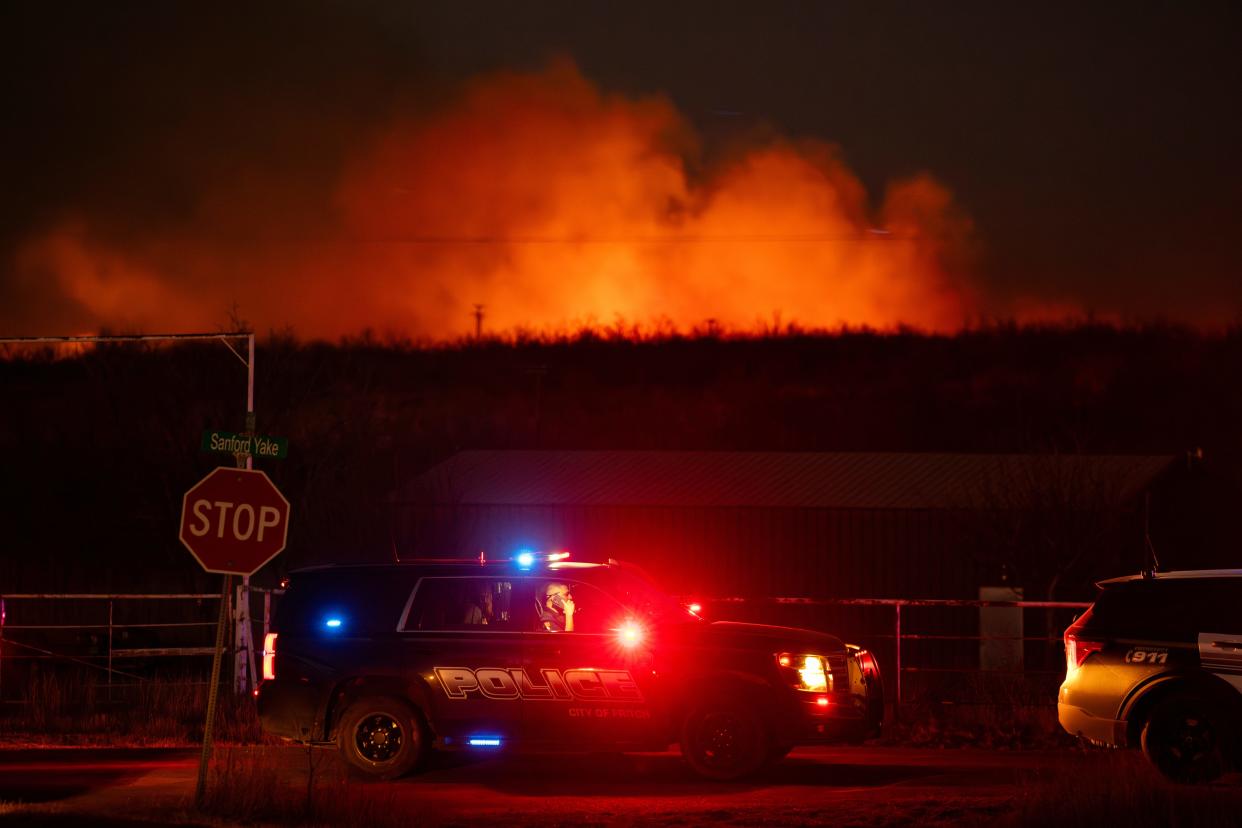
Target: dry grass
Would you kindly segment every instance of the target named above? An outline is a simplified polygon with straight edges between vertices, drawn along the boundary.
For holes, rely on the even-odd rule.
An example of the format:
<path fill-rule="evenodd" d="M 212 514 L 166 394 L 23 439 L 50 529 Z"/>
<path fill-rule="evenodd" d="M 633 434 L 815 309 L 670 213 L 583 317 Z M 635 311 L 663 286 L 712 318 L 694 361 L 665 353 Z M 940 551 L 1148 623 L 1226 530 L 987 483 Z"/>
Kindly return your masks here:
<path fill-rule="evenodd" d="M 203 735 L 208 688 L 195 677 L 167 677 L 127 687 L 108 688 L 73 674 L 44 673 L 31 678 L 22 704 L 11 706 L 0 719 L 0 740 L 30 744 L 107 744 L 113 746 L 174 746 L 200 743 Z M 223 687 L 218 703 L 215 738 L 221 742 L 247 744 L 275 742 L 261 732 L 253 699 L 247 696 L 236 696 Z"/>
<path fill-rule="evenodd" d="M 309 748 L 295 752 L 262 747 L 248 748 L 235 747 L 218 750 L 211 764 L 208 790 L 201 812 L 214 817 L 249 824 L 263 822 L 286 825 L 371 826 L 382 828 L 411 825 L 411 815 L 398 805 L 396 793 L 389 784 L 363 781 L 353 778 L 333 753 Z M 420 813 L 415 821 L 421 823 L 437 821 L 431 814 Z M 297 761 L 298 767 L 291 772 L 290 761 Z"/>
<path fill-rule="evenodd" d="M 1049 749 L 1074 747 L 1076 740 L 1064 732 L 1057 719 L 1055 687 L 1050 688 L 1042 677 L 1000 675 L 978 672 L 941 678 L 936 692 L 913 693 L 917 701 L 903 705 L 900 717 L 886 721 L 886 740 L 898 745 L 944 747 L 976 747 L 986 749 Z"/>
<path fill-rule="evenodd" d="M 1045 705 L 1013 705 L 936 703 L 910 706 L 903 709 L 899 720 L 886 721 L 884 742 L 896 745 L 923 747 L 972 747 L 1009 750 L 1065 748 L 1074 747 L 1076 740 L 1064 732 L 1058 723 L 1056 709 Z"/>
<path fill-rule="evenodd" d="M 1164 780 L 1137 751 L 1103 751 L 1090 763 L 1074 762 L 1034 774 L 1024 781 L 1022 794 L 1009 824 L 1028 826 L 1056 825 L 1065 828 L 1097 828 L 1108 825 L 1123 825 L 1127 828 L 1163 828 L 1169 826 L 1192 828 L 1221 828 L 1242 824 L 1242 787 L 1234 781 L 1208 786 L 1177 785 Z"/>

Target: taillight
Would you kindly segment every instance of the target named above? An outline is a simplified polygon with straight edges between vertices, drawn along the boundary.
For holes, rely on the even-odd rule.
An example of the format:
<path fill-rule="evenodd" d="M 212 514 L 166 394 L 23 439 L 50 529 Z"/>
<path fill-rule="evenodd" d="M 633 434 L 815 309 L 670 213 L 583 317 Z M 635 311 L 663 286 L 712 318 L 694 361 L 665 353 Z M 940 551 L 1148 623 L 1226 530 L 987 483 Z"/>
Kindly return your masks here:
<path fill-rule="evenodd" d="M 275 670 L 274 663 L 276 651 L 276 647 L 277 633 L 268 633 L 265 637 L 264 642 L 262 664 L 262 676 L 263 680 L 271 680 L 275 679 Z"/>
<path fill-rule="evenodd" d="M 1073 673 L 1084 663 L 1088 656 L 1103 649 L 1105 642 L 1095 639 L 1083 638 L 1081 633 L 1091 614 L 1090 609 L 1079 618 L 1064 632 L 1064 643 L 1066 656 L 1067 676 Z"/>

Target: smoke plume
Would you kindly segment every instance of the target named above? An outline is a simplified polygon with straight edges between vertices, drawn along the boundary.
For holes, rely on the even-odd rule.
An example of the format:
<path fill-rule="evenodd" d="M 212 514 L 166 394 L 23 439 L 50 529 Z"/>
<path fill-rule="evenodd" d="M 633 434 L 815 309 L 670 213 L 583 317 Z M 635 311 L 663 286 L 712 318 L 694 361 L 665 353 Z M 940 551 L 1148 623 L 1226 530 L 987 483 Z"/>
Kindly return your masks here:
<path fill-rule="evenodd" d="M 663 97 L 635 99 L 602 92 L 568 62 L 555 62 L 540 73 L 502 73 L 473 80 L 431 112 L 395 118 L 351 144 L 322 194 L 262 164 L 212 181 L 195 193 L 187 216 L 124 227 L 89 210 L 64 213 L 19 245 L 13 267 L 19 294 L 28 303 L 17 324 L 77 333 L 98 330 L 217 330 L 234 307 L 259 330 L 290 327 L 301 337 L 334 339 L 364 330 L 417 338 L 448 339 L 474 330 L 474 305 L 483 304 L 486 332 L 562 330 L 583 324 L 631 324 L 694 329 L 709 320 L 726 329 L 750 330 L 779 320 L 817 327 L 907 325 L 940 332 L 958 329 L 982 308 L 967 278 L 971 226 L 945 187 L 926 174 L 893 182 L 875 205 L 833 145 L 770 139 L 716 158 L 703 158 L 694 129 Z"/>

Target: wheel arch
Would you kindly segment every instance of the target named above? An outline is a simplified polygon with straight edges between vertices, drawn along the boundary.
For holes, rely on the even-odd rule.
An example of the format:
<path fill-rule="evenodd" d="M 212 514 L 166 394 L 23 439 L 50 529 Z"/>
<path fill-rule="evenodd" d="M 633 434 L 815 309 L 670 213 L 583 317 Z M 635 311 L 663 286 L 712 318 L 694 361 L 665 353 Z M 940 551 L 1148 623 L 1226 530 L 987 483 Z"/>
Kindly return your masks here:
<path fill-rule="evenodd" d="M 399 676 L 381 675 L 364 675 L 347 678 L 338 683 L 331 694 L 324 719 L 324 738 L 330 741 L 335 739 L 340 721 L 346 709 L 356 700 L 373 696 L 388 696 L 398 698 L 410 704 L 429 733 L 434 736 L 434 724 L 431 720 L 427 688 L 418 680 Z"/>
<path fill-rule="evenodd" d="M 1121 707 L 1119 719 L 1126 723 L 1127 746 L 1138 746 L 1141 732 L 1152 709 L 1161 701 L 1174 693 L 1183 692 L 1193 692 L 1221 705 L 1235 720 L 1242 719 L 1242 696 L 1227 682 L 1212 673 L 1198 673 L 1190 674 L 1175 673 L 1156 676 L 1132 690 Z"/>
<path fill-rule="evenodd" d="M 672 706 L 673 722 L 679 723 L 695 705 L 706 699 L 728 697 L 746 699 L 756 703 L 766 723 L 771 724 L 779 702 L 777 688 L 759 676 L 744 671 L 718 670 L 705 675 L 697 675 L 679 688 Z"/>

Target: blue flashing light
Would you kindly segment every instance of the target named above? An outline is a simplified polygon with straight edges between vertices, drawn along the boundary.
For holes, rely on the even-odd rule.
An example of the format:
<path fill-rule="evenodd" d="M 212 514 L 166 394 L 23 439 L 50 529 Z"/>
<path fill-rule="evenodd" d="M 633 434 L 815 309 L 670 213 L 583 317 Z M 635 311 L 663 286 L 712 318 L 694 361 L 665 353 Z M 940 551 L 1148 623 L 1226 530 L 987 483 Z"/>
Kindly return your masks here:
<path fill-rule="evenodd" d="M 334 629 L 340 628 L 342 625 L 342 620 L 339 618 L 332 617 L 334 618 L 329 618 L 325 621 L 325 625 L 327 628 Z"/>
<path fill-rule="evenodd" d="M 522 551 L 517 554 L 516 560 L 518 567 L 522 569 L 528 569 L 532 567 L 535 561 L 535 556 L 533 552 L 529 551 Z"/>
<path fill-rule="evenodd" d="M 501 739 L 496 737 L 473 737 L 468 740 L 468 744 L 471 746 L 492 747 L 499 747 L 501 744 Z"/>

